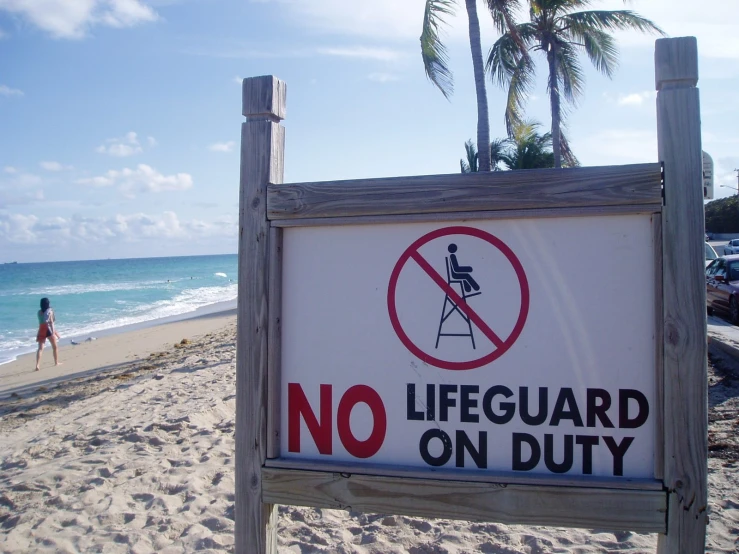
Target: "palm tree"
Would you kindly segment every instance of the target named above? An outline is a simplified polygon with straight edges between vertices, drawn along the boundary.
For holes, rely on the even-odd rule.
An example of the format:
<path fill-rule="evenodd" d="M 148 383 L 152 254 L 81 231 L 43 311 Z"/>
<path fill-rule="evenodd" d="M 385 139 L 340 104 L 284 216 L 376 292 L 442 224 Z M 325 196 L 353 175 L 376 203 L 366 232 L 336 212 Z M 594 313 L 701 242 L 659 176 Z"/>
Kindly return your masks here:
<path fill-rule="evenodd" d="M 514 131 L 513 137 L 493 140 L 490 144 L 490 155 L 493 171 L 527 169 L 554 168 L 554 156 L 552 150 L 551 133 L 540 135 L 537 131 L 539 124 L 535 122 L 525 122 Z M 468 140 L 465 144 L 467 160 L 460 159 L 461 173 L 477 172 L 477 149 L 472 141 Z"/>
<path fill-rule="evenodd" d="M 475 145 L 471 139 L 465 142 L 466 158 L 468 159 L 460 159 L 460 168 L 462 173 L 478 172 L 478 153 Z"/>
<path fill-rule="evenodd" d="M 440 38 L 440 32 L 445 23 L 445 17 L 453 14 L 458 0 L 426 0 L 422 33 L 420 38 L 422 57 L 427 77 L 437 86 L 447 100 L 453 91 L 453 76 L 447 65 L 448 61 L 447 51 Z M 475 81 L 478 117 L 477 132 L 477 144 L 489 144 L 489 120 L 479 22 L 477 11 L 476 0 L 464 0 L 469 22 L 469 35 Z M 502 32 L 508 31 L 513 40 L 519 42 L 522 49 L 524 45 L 517 36 L 512 14 L 519 5 L 520 0 L 486 0 L 488 8 L 498 29 Z M 479 170 L 490 171 L 490 161 L 487 151 L 483 150 L 479 158 Z"/>
<path fill-rule="evenodd" d="M 498 138 L 492 140 L 490 144 L 490 150 L 492 170 L 495 171 L 501 171 L 504 158 L 510 145 L 510 138 L 504 138 L 502 139 Z"/>
<path fill-rule="evenodd" d="M 591 0 L 530 0 L 530 22 L 515 25 L 516 36 L 507 31 L 495 42 L 488 56 L 486 68 L 491 73 L 491 79 L 502 87 L 509 87 L 505 118 L 509 134 L 522 123 L 522 114 L 526 98 L 533 85 L 535 66 L 528 52 L 539 51 L 546 56 L 548 71 L 548 89 L 552 119 L 551 128 L 555 167 L 561 167 L 563 159 L 569 166 L 577 163 L 562 132 L 563 122 L 561 95 L 572 105 L 584 90 L 584 74 L 577 54 L 584 51 L 597 70 L 611 79 L 618 63 L 618 51 L 610 31 L 627 29 L 664 34 L 654 23 L 629 10 L 601 11 L 573 11 L 593 4 Z"/>
<path fill-rule="evenodd" d="M 535 122 L 526 122 L 515 130 L 513 138 L 509 140 L 509 148 L 501 156 L 501 161 L 509 170 L 520 169 L 530 169 L 551 168 L 555 166 L 551 133 L 538 134 L 537 130 L 540 125 Z"/>

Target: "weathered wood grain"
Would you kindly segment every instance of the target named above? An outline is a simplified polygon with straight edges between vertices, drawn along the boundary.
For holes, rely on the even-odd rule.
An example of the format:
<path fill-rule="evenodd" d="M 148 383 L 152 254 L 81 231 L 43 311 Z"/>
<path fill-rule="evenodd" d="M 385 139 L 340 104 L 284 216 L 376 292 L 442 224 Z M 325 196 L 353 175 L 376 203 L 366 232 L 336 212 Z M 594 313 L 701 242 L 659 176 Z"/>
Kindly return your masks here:
<path fill-rule="evenodd" d="M 661 39 L 656 42 L 657 114 L 659 158 L 664 165 L 665 203 L 662 214 L 663 229 L 664 349 L 664 481 L 669 494 L 668 526 L 666 535 L 660 536 L 658 547 L 660 553 L 694 554 L 704 552 L 707 518 L 707 383 L 706 294 L 704 271 L 704 219 L 702 185 L 702 167 L 699 95 L 694 85 L 697 77 L 697 47 L 695 37 Z M 668 76 L 669 82 L 660 81 Z"/>
<path fill-rule="evenodd" d="M 319 218 L 379 215 L 564 208 L 659 203 L 661 199 L 660 180 L 660 168 L 658 164 L 633 165 L 566 169 L 551 169 L 405 177 L 276 185 L 267 186 L 268 219 Z"/>
<path fill-rule="evenodd" d="M 474 212 L 427 213 L 419 214 L 397 215 L 377 215 L 369 216 L 281 219 L 271 220 L 270 224 L 274 227 L 286 228 L 291 227 L 355 225 L 387 224 L 429 222 L 490 220 L 538 218 L 575 217 L 644 214 L 660 213 L 662 208 L 661 203 L 613 206 L 601 206 L 570 208 L 549 208 L 525 210 L 484 211 Z"/>
<path fill-rule="evenodd" d="M 365 463 L 334 462 L 288 458 L 276 458 L 265 461 L 265 467 L 276 469 L 290 469 L 347 474 L 355 474 L 422 479 L 442 480 L 504 484 L 531 485 L 545 485 L 559 487 L 576 487 L 645 490 L 663 490 L 662 482 L 656 479 L 563 475 L 523 474 L 519 472 L 494 472 L 487 470 L 470 470 L 443 468 L 422 468 L 407 466 Z"/>
<path fill-rule="evenodd" d="M 276 227 L 270 227 L 269 237 L 269 310 L 268 345 L 268 388 L 267 407 L 268 411 L 267 426 L 267 458 L 277 458 L 280 454 L 281 394 L 281 353 L 282 331 L 281 325 L 282 309 L 282 258 L 283 230 Z"/>
<path fill-rule="evenodd" d="M 694 37 L 682 37 L 673 39 L 658 39 L 670 41 L 668 46 L 664 43 L 657 42 L 655 46 L 655 86 L 657 91 L 673 87 L 696 87 L 699 77 L 697 47 L 697 42 Z"/>
<path fill-rule="evenodd" d="M 660 491 L 648 491 L 508 485 L 361 475 L 264 468 L 262 474 L 263 497 L 267 502 L 381 513 L 390 513 L 423 517 L 500 522 L 500 523 L 578 527 L 665 533 L 666 492 Z"/>
<path fill-rule="evenodd" d="M 251 120 L 265 119 L 275 122 L 285 119 L 286 115 L 286 83 L 272 76 L 261 76 L 244 79 L 242 83 L 242 115 Z"/>
<path fill-rule="evenodd" d="M 662 251 L 662 217 L 660 213 L 652 215 L 652 224 L 654 248 L 654 257 L 655 277 L 654 284 L 655 306 L 655 378 L 656 404 L 653 411 L 655 420 L 655 446 L 654 475 L 656 479 L 663 479 L 664 475 L 664 361 L 663 353 L 664 349 L 664 326 Z"/>
<path fill-rule="evenodd" d="M 276 554 L 276 540 L 275 533 L 277 512 L 272 505 L 262 503 L 261 469 L 266 456 L 268 341 L 268 236 L 269 226 L 266 216 L 266 186 L 268 182 L 280 183 L 283 175 L 284 129 L 261 112 L 255 120 L 250 119 L 242 125 L 241 150 L 238 301 L 237 310 L 236 413 L 235 426 L 236 459 L 235 478 L 235 547 L 238 554 Z M 259 110 L 264 110 L 263 99 L 268 96 L 266 88 L 272 89 L 276 86 L 274 78 L 258 78 L 253 81 L 247 79 L 244 83 L 244 106 L 260 105 Z M 278 117 L 279 108 L 271 114 Z"/>

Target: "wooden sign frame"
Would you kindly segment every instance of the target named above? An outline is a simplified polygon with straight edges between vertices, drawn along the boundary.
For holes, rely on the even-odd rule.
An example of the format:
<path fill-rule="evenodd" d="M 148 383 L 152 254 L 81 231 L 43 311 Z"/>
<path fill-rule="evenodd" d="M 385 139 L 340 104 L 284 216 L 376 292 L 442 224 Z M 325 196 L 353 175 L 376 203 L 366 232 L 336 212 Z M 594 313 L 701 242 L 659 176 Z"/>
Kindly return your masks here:
<path fill-rule="evenodd" d="M 419 516 L 523 524 L 617 529 L 659 533 L 658 552 L 703 553 L 707 518 L 707 367 L 703 232 L 702 169 L 696 39 L 658 39 L 655 54 L 659 162 L 651 164 L 410 177 L 282 185 L 284 160 L 285 83 L 269 75 L 243 80 L 241 170 L 237 350 L 235 528 L 237 553 L 276 553 L 277 503 Z M 655 244 L 657 431 L 654 479 L 511 477 L 474 477 L 451 470 L 430 472 L 415 468 L 390 468 L 363 464 L 299 463 L 279 458 L 282 231 L 283 227 L 538 217 L 572 217 L 615 214 L 651 214 Z"/>

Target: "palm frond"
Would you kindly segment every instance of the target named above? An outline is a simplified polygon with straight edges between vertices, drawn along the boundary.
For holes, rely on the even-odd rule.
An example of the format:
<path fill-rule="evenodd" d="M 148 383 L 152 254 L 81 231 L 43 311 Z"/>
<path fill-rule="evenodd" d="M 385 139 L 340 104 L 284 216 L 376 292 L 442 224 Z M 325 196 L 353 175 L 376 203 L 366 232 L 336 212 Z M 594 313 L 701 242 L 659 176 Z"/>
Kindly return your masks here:
<path fill-rule="evenodd" d="M 563 10 L 571 10 L 579 8 L 583 8 L 589 6 L 593 3 L 593 0 L 552 0 L 556 3 L 560 5 Z"/>
<path fill-rule="evenodd" d="M 567 31 L 567 35 L 570 35 L 574 41 L 580 41 L 584 48 L 589 58 L 598 71 L 610 78 L 612 77 L 618 65 L 618 50 L 615 44 L 613 37 L 606 32 L 595 29 L 582 29 L 573 27 Z"/>
<path fill-rule="evenodd" d="M 515 14 L 521 5 L 521 0 L 486 0 L 487 5 L 497 29 L 502 34 L 508 32 L 515 32 Z"/>
<path fill-rule="evenodd" d="M 646 33 L 655 33 L 665 37 L 665 33 L 654 23 L 650 20 L 645 18 L 630 10 L 618 10 L 608 11 L 599 10 L 595 11 L 584 11 L 566 14 L 559 17 L 557 23 L 561 30 L 566 30 L 575 27 L 590 29 L 613 31 L 616 30 L 635 30 Z"/>
<path fill-rule="evenodd" d="M 550 132 L 546 132 L 542 135 L 538 135 L 537 142 L 538 146 L 543 149 L 548 148 L 552 148 L 552 137 Z"/>
<path fill-rule="evenodd" d="M 532 120 L 525 120 L 520 122 L 520 124 L 513 129 L 513 132 L 510 137 L 514 142 L 519 142 L 526 140 L 535 134 L 536 130 L 539 124 Z"/>
<path fill-rule="evenodd" d="M 560 130 L 560 144 L 563 162 L 563 167 L 579 167 L 580 163 L 574 154 L 571 148 L 563 130 Z"/>
<path fill-rule="evenodd" d="M 504 87 L 508 85 L 519 64 L 520 59 L 525 57 L 520 45 L 513 37 L 510 32 L 506 32 L 496 41 L 490 50 L 486 62 L 485 71 L 490 74 L 491 80 L 499 86 Z M 517 25 L 516 29 L 523 42 L 524 48 L 529 48 L 534 41 L 536 34 L 536 30 L 532 24 L 529 23 Z"/>
<path fill-rule="evenodd" d="M 541 12 L 546 12 L 551 17 L 555 17 L 560 13 L 565 13 L 572 10 L 586 7 L 592 4 L 592 0 L 533 0 L 531 3 L 533 8 L 535 3 L 537 10 Z"/>
<path fill-rule="evenodd" d="M 514 131 L 511 139 L 517 143 L 532 143 L 542 148 L 551 148 L 551 133 L 546 132 L 542 135 L 538 134 L 538 130 L 541 126 L 540 122 L 530 119 L 522 122 Z"/>
<path fill-rule="evenodd" d="M 546 54 L 550 69 L 547 86 L 552 104 L 552 119 L 559 137 L 557 147 L 565 167 L 579 164 L 561 130 L 565 123 L 568 106 L 572 107 L 584 91 L 585 75 L 578 56 L 583 50 L 598 71 L 611 78 L 618 65 L 618 52 L 612 32 L 618 30 L 635 30 L 646 33 L 665 34 L 656 24 L 630 10 L 588 10 L 595 0 L 527 0 L 531 23 L 515 26 L 528 52 L 539 49 Z M 488 56 L 487 67 L 493 81 L 507 88 L 506 123 L 509 137 L 515 134 L 532 139 L 539 136 L 542 147 L 553 140 L 551 136 L 534 135 L 528 131 L 522 135 L 524 103 L 532 85 L 534 66 L 525 64 L 523 48 L 514 41 L 509 31 L 494 44 Z M 534 150 L 539 146 L 532 143 L 518 152 L 520 162 Z"/>
<path fill-rule="evenodd" d="M 526 102 L 534 85 L 535 78 L 534 67 L 530 58 L 521 58 L 518 63 L 515 71 L 511 78 L 508 89 L 505 116 L 506 129 L 509 136 L 513 135 L 516 128 L 521 125 Z"/>
<path fill-rule="evenodd" d="M 565 99 L 572 104 L 576 103 L 577 98 L 582 95 L 584 88 L 584 75 L 573 44 L 563 41 L 559 41 L 556 46 L 557 66 L 557 78 L 562 90 Z"/>
<path fill-rule="evenodd" d="M 490 12 L 496 27 L 501 34 L 509 33 L 524 57 L 529 56 L 528 49 L 523 39 L 519 33 L 518 26 L 515 21 L 515 13 L 521 8 L 521 0 L 486 0 L 488 8 Z"/>
<path fill-rule="evenodd" d="M 510 154 L 505 162 L 509 169 L 531 169 L 550 168 L 554 167 L 554 155 L 550 147 L 548 150 L 540 147 L 537 143 L 536 139 L 529 142 L 524 142 L 517 145 L 515 149 Z"/>
<path fill-rule="evenodd" d="M 520 124 L 525 103 L 533 87 L 535 78 L 534 65 L 533 61 L 528 55 L 524 56 L 515 40 L 510 33 L 506 33 L 498 39 L 489 52 L 486 64 L 486 70 L 489 74 L 492 82 L 503 88 L 508 88 L 505 116 L 506 128 L 509 135 L 513 134 L 513 129 Z M 536 35 L 535 26 L 528 24 L 516 25 L 521 38 L 525 46 L 529 47 L 534 42 Z"/>
<path fill-rule="evenodd" d="M 532 120 L 525 120 L 517 127 L 512 137 L 501 142 L 504 146 L 500 154 L 500 163 L 508 169 L 512 170 L 554 167 L 554 155 L 552 149 L 551 136 L 548 132 L 543 135 L 538 134 L 539 123 Z"/>
<path fill-rule="evenodd" d="M 444 25 L 446 25 L 445 16 L 453 15 L 456 4 L 456 0 L 426 0 L 422 32 L 420 39 L 422 57 L 427 78 L 438 88 L 447 99 L 453 92 L 453 76 L 451 71 L 448 67 L 448 51 L 441 41 L 441 32 Z"/>
<path fill-rule="evenodd" d="M 509 139 L 492 139 L 490 146 L 490 154 L 491 164 L 493 171 L 501 171 L 500 164 L 506 162 L 506 151 L 509 145 Z"/>
<path fill-rule="evenodd" d="M 466 160 L 460 158 L 460 164 L 461 172 L 463 173 L 478 172 L 478 153 L 474 143 L 471 139 L 470 139 L 465 142 Z"/>

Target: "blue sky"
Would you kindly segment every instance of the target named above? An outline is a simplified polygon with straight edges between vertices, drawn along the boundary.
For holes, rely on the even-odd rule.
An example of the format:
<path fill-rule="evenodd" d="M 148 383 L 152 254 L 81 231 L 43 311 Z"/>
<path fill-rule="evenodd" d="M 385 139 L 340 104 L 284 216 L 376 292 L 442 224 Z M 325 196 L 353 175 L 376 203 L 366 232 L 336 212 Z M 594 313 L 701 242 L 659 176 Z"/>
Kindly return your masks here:
<path fill-rule="evenodd" d="M 236 252 L 237 240 L 241 77 L 273 74 L 287 82 L 286 182 L 458 172 L 464 141 L 475 136 L 476 112 L 464 10 L 451 20 L 446 38 L 456 91 L 449 102 L 425 79 L 418 45 L 424 0 L 6 0 L 0 0 L 0 261 L 44 261 Z M 739 165 L 739 28 L 728 5 L 739 7 L 739 0 L 633 0 L 625 5 L 656 22 L 671 36 L 697 35 L 700 58 L 703 147 L 716 163 L 716 197 L 733 195 L 738 181 L 733 170 Z M 587 68 L 585 95 L 568 117 L 568 138 L 583 166 L 656 161 L 653 55 L 654 37 L 620 33 L 621 64 L 612 81 Z M 549 126 L 543 64 L 539 65 L 539 83 L 528 104 L 527 115 Z M 488 83 L 492 137 L 504 137 L 504 92 Z M 484 52 L 497 39 L 481 4 Z M 594 8 L 624 9 L 621 0 L 594 0 Z"/>

